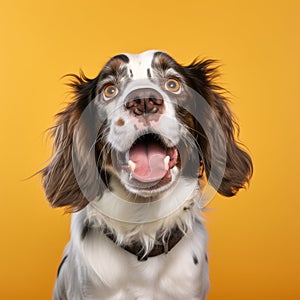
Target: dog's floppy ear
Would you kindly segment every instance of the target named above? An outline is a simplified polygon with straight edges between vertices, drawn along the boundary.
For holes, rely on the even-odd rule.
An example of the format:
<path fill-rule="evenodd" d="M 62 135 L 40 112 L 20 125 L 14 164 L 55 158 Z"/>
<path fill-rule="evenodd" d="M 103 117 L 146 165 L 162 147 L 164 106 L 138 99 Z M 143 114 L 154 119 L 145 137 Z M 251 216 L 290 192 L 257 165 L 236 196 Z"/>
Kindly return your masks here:
<path fill-rule="evenodd" d="M 195 101 L 196 111 L 199 115 L 201 120 L 205 126 L 205 129 L 195 120 L 197 135 L 196 139 L 200 147 L 203 156 L 204 168 L 207 178 L 210 178 L 210 183 L 217 189 L 219 193 L 225 196 L 232 196 L 236 194 L 239 189 L 243 188 L 248 184 L 253 172 L 253 168 L 252 161 L 249 155 L 242 149 L 241 144 L 237 141 L 239 128 L 229 107 L 227 99 L 222 94 L 222 89 L 215 83 L 215 79 L 218 75 L 214 60 L 205 60 L 199 61 L 195 60 L 189 65 L 184 68 L 189 85 L 197 94 Z M 199 97 L 203 97 L 209 105 L 209 110 L 199 104 Z M 212 162 L 213 156 L 209 142 L 214 144 L 216 150 L 214 160 L 216 161 Z M 226 158 L 223 154 L 217 155 L 219 144 L 221 149 L 224 146 Z M 221 131 L 216 130 L 216 125 L 214 121 L 214 116 L 220 126 Z M 212 163 L 216 164 L 216 168 L 212 171 Z M 213 138 L 209 141 L 208 136 Z"/>
<path fill-rule="evenodd" d="M 56 125 L 51 130 L 51 134 L 54 139 L 53 154 L 50 162 L 45 168 L 40 171 L 43 179 L 43 186 L 48 200 L 53 207 L 61 207 L 66 206 L 70 212 L 77 211 L 85 207 L 88 203 L 86 196 L 82 192 L 82 188 L 78 183 L 78 177 L 81 174 L 76 174 L 74 168 L 74 147 L 79 141 L 80 137 L 73 135 L 78 130 L 77 126 L 81 115 L 94 97 L 97 83 L 97 79 L 89 79 L 81 72 L 79 76 L 75 75 L 68 75 L 72 77 L 72 81 L 69 85 L 73 88 L 75 95 L 74 100 L 62 111 L 56 115 L 57 119 Z M 75 149 L 83 149 L 82 145 L 76 145 Z M 84 155 L 84 153 L 77 153 L 77 155 Z"/>

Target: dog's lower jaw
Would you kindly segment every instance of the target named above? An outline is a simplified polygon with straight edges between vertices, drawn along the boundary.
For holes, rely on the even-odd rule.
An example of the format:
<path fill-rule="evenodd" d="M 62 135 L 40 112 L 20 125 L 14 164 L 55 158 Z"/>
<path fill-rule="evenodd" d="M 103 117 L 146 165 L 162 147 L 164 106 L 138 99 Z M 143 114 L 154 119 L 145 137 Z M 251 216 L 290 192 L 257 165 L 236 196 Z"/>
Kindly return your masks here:
<path fill-rule="evenodd" d="M 159 187 L 157 184 L 148 185 L 151 187 L 142 189 L 137 187 L 130 184 L 129 183 L 127 179 L 121 178 L 122 185 L 126 187 L 127 191 L 132 194 L 133 194 L 135 199 L 140 197 L 145 198 L 151 198 L 156 196 L 157 197 L 162 193 L 165 191 L 169 190 L 176 182 L 177 181 L 180 174 L 180 172 L 177 167 L 175 167 L 169 172 L 171 173 L 171 177 L 170 181 L 163 184 L 162 183 Z"/>

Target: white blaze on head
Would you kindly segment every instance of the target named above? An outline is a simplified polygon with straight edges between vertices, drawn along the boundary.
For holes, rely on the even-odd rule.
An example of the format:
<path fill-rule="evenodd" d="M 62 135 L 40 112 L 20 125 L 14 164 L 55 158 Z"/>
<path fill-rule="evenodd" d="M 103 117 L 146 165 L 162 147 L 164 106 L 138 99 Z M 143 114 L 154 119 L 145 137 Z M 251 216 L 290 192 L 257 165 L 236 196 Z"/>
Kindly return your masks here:
<path fill-rule="evenodd" d="M 162 52 L 158 50 L 149 50 L 138 54 L 131 54 L 123 53 L 129 58 L 128 69 L 132 70 L 133 79 L 144 79 L 148 77 L 147 73 L 148 68 L 150 71 L 152 68 L 151 63 L 152 65 L 153 58 L 155 53 L 158 52 Z"/>

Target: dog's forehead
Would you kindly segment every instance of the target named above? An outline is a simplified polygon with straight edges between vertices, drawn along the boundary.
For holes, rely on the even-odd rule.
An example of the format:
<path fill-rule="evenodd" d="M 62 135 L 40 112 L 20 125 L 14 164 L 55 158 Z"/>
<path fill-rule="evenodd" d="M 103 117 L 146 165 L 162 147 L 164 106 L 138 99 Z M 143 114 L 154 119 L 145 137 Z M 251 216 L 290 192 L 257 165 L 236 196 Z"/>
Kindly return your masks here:
<path fill-rule="evenodd" d="M 156 53 L 160 53 L 163 51 L 155 50 L 150 50 L 137 54 L 122 53 L 128 57 L 129 61 L 127 65 L 132 77 L 135 79 L 141 79 L 149 77 L 149 73 L 152 68 L 152 64 L 154 57 Z"/>

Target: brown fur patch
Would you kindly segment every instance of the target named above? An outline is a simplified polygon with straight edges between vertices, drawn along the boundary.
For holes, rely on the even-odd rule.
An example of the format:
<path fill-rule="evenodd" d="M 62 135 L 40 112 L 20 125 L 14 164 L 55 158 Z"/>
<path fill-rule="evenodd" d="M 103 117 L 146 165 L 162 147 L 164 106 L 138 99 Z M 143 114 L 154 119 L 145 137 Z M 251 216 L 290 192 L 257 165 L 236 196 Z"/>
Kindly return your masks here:
<path fill-rule="evenodd" d="M 120 126 L 120 127 L 124 125 L 125 123 L 125 121 L 121 118 L 117 120 L 115 124 L 118 126 Z"/>

